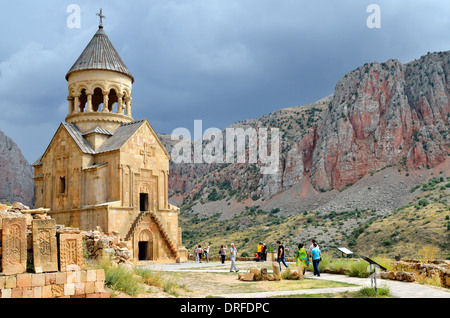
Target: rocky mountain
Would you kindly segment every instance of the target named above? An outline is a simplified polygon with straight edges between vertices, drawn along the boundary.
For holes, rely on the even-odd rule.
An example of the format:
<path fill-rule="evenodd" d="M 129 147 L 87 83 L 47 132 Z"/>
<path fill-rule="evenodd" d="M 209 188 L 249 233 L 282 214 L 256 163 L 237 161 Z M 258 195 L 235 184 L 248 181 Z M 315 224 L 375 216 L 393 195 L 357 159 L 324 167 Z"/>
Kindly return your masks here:
<path fill-rule="evenodd" d="M 21 202 L 29 206 L 33 206 L 34 200 L 34 184 L 32 167 L 24 157 L 21 151 L 11 138 L 7 136 L 0 130 L 0 202 L 5 203 Z"/>
<path fill-rule="evenodd" d="M 360 208 L 376 209 L 386 212 L 403 205 L 411 200 L 409 189 L 416 184 L 424 182 L 437 172 L 448 166 L 450 150 L 449 120 L 450 114 L 450 51 L 428 54 L 405 65 L 394 59 L 383 63 L 368 63 L 344 76 L 337 84 L 333 94 L 313 104 L 282 109 L 257 119 L 244 120 L 231 126 L 257 129 L 275 127 L 280 129 L 281 134 L 279 171 L 275 174 L 261 174 L 262 163 L 180 164 L 171 163 L 169 183 L 171 201 L 186 210 L 204 217 L 220 212 L 224 219 L 243 212 L 246 206 L 259 205 L 267 210 L 278 209 L 281 214 L 294 214 L 300 211 L 339 211 Z M 170 153 L 175 142 L 170 140 L 170 136 L 160 136 Z"/>

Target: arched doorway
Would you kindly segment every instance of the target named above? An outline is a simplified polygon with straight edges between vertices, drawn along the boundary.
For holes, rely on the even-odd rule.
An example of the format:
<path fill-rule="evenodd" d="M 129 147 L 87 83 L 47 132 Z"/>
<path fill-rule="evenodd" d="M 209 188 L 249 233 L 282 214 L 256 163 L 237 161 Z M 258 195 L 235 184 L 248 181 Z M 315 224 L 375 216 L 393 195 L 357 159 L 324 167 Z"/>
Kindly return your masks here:
<path fill-rule="evenodd" d="M 153 235 L 151 231 L 147 229 L 146 230 L 142 230 L 139 234 L 138 239 L 138 260 L 153 260 Z"/>

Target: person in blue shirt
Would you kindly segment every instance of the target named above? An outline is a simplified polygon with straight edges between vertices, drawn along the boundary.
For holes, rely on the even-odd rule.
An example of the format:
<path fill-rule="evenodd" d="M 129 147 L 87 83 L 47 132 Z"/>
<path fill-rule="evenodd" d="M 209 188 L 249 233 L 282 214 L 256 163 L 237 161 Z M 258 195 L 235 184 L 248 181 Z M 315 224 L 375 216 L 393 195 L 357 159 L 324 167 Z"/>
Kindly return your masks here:
<path fill-rule="evenodd" d="M 317 245 L 317 243 L 313 243 L 313 248 L 310 253 L 313 261 L 314 273 L 314 275 L 320 276 L 319 265 L 319 264 L 321 260 L 321 252 Z"/>

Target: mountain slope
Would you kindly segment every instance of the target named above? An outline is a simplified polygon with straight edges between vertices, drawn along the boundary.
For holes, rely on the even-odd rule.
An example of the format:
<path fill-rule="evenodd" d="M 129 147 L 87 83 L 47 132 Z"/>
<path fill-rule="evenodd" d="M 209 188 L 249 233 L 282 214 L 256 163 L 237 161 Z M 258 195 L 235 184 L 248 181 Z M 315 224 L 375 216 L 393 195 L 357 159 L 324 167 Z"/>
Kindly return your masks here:
<path fill-rule="evenodd" d="M 406 65 L 392 59 L 384 63 L 369 63 L 347 74 L 337 83 L 333 94 L 315 103 L 282 109 L 257 119 L 244 120 L 229 127 L 254 128 L 279 128 L 281 133 L 279 169 L 276 174 L 261 174 L 262 163 L 182 164 L 171 163 L 169 184 L 171 201 L 182 208 L 182 218 L 200 220 L 215 216 L 218 222 L 235 219 L 252 207 L 267 212 L 274 211 L 277 217 L 297 217 L 301 219 L 314 216 L 320 219 L 331 213 L 343 213 L 349 215 L 344 225 L 346 233 L 359 227 L 358 223 L 379 219 L 414 200 L 415 195 L 410 189 L 439 175 L 445 178 L 450 177 L 450 137 L 449 130 L 450 108 L 450 51 L 428 54 Z M 323 227 L 318 226 L 308 231 L 308 237 L 317 237 L 324 241 L 346 242 L 345 236 Z M 174 142 L 170 143 L 170 136 L 161 136 L 170 153 Z M 297 234 L 289 238 L 305 239 L 306 235 Z M 363 219 L 358 219 L 361 212 L 365 210 Z"/>
<path fill-rule="evenodd" d="M 18 201 L 29 206 L 33 206 L 34 198 L 34 189 L 33 172 L 31 166 L 24 157 L 19 148 L 10 137 L 6 136 L 1 130 L 0 133 L 0 202 L 4 203 L 8 202 L 12 203 Z"/>

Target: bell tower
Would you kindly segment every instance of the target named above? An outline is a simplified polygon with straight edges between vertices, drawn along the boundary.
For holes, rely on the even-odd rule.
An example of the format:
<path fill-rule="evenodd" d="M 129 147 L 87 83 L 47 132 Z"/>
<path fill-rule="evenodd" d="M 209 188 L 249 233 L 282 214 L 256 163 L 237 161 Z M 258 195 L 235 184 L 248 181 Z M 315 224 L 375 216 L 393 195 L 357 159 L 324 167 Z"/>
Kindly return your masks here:
<path fill-rule="evenodd" d="M 112 134 L 122 124 L 133 122 L 131 111 L 132 100 L 131 95 L 132 86 L 134 79 L 127 67 L 110 41 L 103 28 L 102 19 L 106 17 L 100 12 L 100 24 L 98 30 L 82 53 L 66 75 L 68 83 L 68 114 L 64 121 L 75 124 L 82 133 L 88 133 L 98 127 Z"/>

